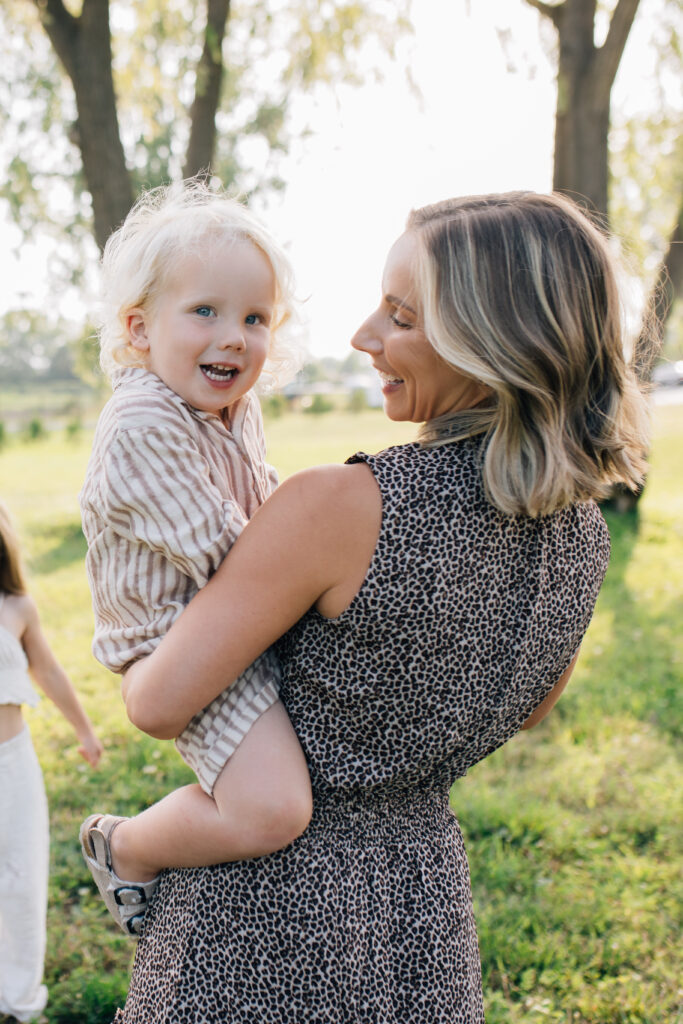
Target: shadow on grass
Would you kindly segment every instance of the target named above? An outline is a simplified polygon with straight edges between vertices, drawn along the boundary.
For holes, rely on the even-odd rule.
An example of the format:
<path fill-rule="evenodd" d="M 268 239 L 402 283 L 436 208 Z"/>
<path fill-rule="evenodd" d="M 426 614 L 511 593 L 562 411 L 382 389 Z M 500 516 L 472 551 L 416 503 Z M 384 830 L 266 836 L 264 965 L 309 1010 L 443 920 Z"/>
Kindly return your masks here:
<path fill-rule="evenodd" d="M 604 708 L 611 711 L 628 710 L 641 720 L 649 722 L 671 737 L 680 736 L 683 728 L 677 676 L 680 667 L 676 663 L 673 642 L 677 625 L 683 616 L 680 598 L 672 595 L 671 600 L 651 606 L 646 597 L 635 594 L 627 578 L 628 569 L 640 536 L 641 526 L 637 508 L 621 514 L 604 507 L 603 511 L 610 532 L 612 548 L 609 570 L 599 598 L 601 610 L 610 612 L 613 621 L 612 640 L 609 651 L 605 652 L 611 665 L 612 688 L 604 697 Z M 661 541 L 657 534 L 648 538 L 648 545 L 666 543 L 666 532 L 662 531 Z M 653 574 L 657 574 L 658 568 L 653 558 Z M 653 576 L 653 581 L 658 586 L 662 583 Z"/>
<path fill-rule="evenodd" d="M 71 521 L 52 525 L 46 528 L 42 527 L 32 532 L 36 549 L 43 551 L 30 560 L 30 568 L 36 575 L 46 575 L 66 567 L 75 562 L 83 561 L 87 551 L 87 544 L 79 522 Z"/>

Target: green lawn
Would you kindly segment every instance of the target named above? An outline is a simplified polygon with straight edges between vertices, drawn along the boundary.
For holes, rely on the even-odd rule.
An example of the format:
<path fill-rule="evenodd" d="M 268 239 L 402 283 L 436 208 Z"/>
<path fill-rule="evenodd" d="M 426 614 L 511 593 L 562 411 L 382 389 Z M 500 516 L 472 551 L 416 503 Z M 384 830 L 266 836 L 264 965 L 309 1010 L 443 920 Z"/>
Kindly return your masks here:
<path fill-rule="evenodd" d="M 454 785 L 452 799 L 468 843 L 484 971 L 488 1024 L 539 1024 L 551 1021 L 579 1024 L 668 1024 L 683 1019 L 675 947 L 681 905 L 679 760 L 683 549 L 683 407 L 662 407 L 656 413 L 651 476 L 637 516 L 608 519 L 614 548 L 609 573 L 571 686 L 547 722 L 517 738 Z M 91 441 L 87 433 L 68 442 L 62 433 L 31 444 L 12 438 L 0 453 L 0 494 L 18 520 L 30 562 L 32 584 L 51 643 L 79 689 L 107 747 L 100 769 L 92 772 L 77 758 L 69 728 L 46 700 L 30 714 L 31 727 L 46 778 L 53 827 L 46 980 L 51 990 L 46 1022 L 108 1022 L 125 994 L 133 947 L 116 931 L 97 900 L 81 860 L 75 833 L 85 813 L 101 808 L 133 813 L 190 777 L 172 746 L 138 735 L 124 718 L 117 679 L 100 668 L 89 653 L 92 624 L 77 500 Z M 413 427 L 388 423 L 379 412 L 285 417 L 266 423 L 270 457 L 283 477 L 303 466 L 342 459 L 357 449 L 372 450 L 413 437 Z"/>

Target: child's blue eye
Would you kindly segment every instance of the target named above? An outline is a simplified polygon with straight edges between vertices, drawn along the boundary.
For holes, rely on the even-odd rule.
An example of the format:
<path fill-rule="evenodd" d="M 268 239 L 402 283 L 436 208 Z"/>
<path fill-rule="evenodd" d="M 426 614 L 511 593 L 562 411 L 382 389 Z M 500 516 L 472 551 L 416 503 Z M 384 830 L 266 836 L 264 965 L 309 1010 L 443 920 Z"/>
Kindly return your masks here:
<path fill-rule="evenodd" d="M 263 322 L 263 318 L 258 314 L 249 314 L 245 319 L 245 323 L 248 325 L 254 325 L 259 324 Z"/>
<path fill-rule="evenodd" d="M 211 306 L 198 306 L 195 311 L 198 316 L 207 318 L 215 314 Z"/>

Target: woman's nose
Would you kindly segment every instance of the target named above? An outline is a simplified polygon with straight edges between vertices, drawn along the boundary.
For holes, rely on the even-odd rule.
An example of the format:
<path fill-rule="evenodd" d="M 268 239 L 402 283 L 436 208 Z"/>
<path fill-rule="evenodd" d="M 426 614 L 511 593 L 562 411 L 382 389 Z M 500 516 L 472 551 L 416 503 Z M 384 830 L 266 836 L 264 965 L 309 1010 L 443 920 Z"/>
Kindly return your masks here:
<path fill-rule="evenodd" d="M 381 353 L 383 347 L 382 343 L 373 327 L 373 323 L 374 317 L 371 316 L 365 321 L 351 339 L 351 346 L 357 350 L 365 352 L 371 355 L 376 355 Z"/>

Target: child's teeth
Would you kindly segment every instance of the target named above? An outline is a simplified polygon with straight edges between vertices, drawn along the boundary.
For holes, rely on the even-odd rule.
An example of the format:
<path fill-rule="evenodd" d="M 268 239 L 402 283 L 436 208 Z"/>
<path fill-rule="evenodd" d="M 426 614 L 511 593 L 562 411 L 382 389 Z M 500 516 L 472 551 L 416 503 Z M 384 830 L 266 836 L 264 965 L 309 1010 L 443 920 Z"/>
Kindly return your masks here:
<path fill-rule="evenodd" d="M 234 376 L 237 371 L 233 368 L 217 366 L 207 366 L 203 369 L 205 373 L 210 379 L 221 380 Z"/>

